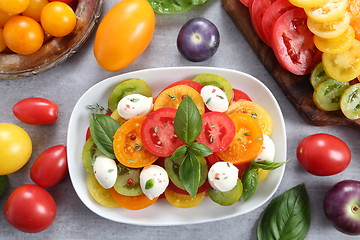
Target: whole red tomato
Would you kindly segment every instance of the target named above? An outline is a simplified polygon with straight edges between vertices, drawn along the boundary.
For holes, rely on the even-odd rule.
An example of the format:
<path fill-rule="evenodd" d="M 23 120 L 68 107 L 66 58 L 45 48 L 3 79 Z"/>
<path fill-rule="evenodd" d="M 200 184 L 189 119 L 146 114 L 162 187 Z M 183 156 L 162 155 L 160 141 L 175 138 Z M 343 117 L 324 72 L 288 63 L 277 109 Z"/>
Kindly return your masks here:
<path fill-rule="evenodd" d="M 305 137 L 299 144 L 297 150 L 297 158 L 301 166 L 307 171 L 312 174 L 319 176 L 327 176 L 336 174 L 341 172 L 346 169 L 350 162 L 351 158 L 351 153 L 349 148 L 346 143 L 337 137 L 329 134 L 319 133 L 320 134 L 315 134 Z"/>
<path fill-rule="evenodd" d="M 39 156 L 33 164 L 30 171 L 30 176 L 33 181 L 37 184 L 42 187 L 52 187 L 58 183 L 64 178 L 68 171 L 67 157 L 66 152 L 66 145 L 57 145 L 47 149 L 42 153 Z"/>
<path fill-rule="evenodd" d="M 56 215 L 56 204 L 53 198 L 47 191 L 40 187 L 36 185 L 27 184 L 19 187 L 14 190 L 9 197 L 5 205 L 4 210 L 4 215 L 7 222 L 17 229 L 24 232 L 33 233 L 39 232 L 44 230 L 50 226 L 54 220 Z"/>
<path fill-rule="evenodd" d="M 38 97 L 31 97 L 22 100 L 16 103 L 13 107 L 13 112 L 16 117 L 21 121 L 25 123 L 35 125 L 44 124 L 48 124 L 52 123 L 56 121 L 58 117 L 58 105 L 55 103 L 47 99 Z"/>

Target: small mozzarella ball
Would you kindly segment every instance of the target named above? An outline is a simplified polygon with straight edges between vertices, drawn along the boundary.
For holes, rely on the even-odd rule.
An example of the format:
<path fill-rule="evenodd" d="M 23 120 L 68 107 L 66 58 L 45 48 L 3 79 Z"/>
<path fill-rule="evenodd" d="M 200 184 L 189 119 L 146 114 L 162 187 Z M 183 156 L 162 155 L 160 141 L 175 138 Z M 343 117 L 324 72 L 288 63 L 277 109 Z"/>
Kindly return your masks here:
<path fill-rule="evenodd" d="M 117 167 L 116 162 L 112 159 L 102 155 L 97 157 L 96 157 L 93 168 L 95 177 L 99 183 L 103 188 L 108 189 L 114 186 L 115 183 L 117 178 Z"/>
<path fill-rule="evenodd" d="M 271 138 L 267 135 L 263 135 L 263 141 L 262 150 L 260 154 L 255 158 L 255 161 L 260 161 L 264 160 L 269 161 L 273 161 L 275 156 L 275 146 Z"/>
<path fill-rule="evenodd" d="M 150 113 L 150 112 L 153 108 L 153 98 L 151 97 L 147 97 L 143 95 L 139 94 L 131 94 L 122 98 L 119 102 L 117 108 L 119 114 L 122 118 L 127 119 L 136 118 L 145 116 Z"/>
<path fill-rule="evenodd" d="M 214 189 L 221 192 L 225 192 L 229 191 L 235 187 L 237 183 L 238 175 L 238 168 L 235 167 L 232 163 L 226 162 L 216 162 L 210 169 L 208 173 L 208 179 L 211 186 Z"/>
<path fill-rule="evenodd" d="M 165 169 L 159 166 L 155 165 L 150 165 L 145 167 L 144 167 L 140 174 L 140 185 L 143 192 L 147 197 L 151 200 L 161 195 L 166 189 L 169 183 L 169 180 L 168 175 Z"/>
<path fill-rule="evenodd" d="M 228 109 L 229 103 L 226 95 L 224 91 L 223 91 L 219 88 L 215 86 L 209 85 L 202 87 L 200 94 L 205 104 L 209 110 L 219 112 L 224 112 Z"/>

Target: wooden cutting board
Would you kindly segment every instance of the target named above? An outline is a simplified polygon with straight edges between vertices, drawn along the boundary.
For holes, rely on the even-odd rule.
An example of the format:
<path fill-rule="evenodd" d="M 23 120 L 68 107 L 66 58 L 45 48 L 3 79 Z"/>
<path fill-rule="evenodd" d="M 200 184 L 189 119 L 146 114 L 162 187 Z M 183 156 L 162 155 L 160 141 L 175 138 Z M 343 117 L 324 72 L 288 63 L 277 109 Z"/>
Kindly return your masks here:
<path fill-rule="evenodd" d="M 360 131 L 360 120 L 351 120 L 346 118 L 341 111 L 327 112 L 319 110 L 315 105 L 312 99 L 313 89 L 309 80 L 309 75 L 299 76 L 293 74 L 281 67 L 270 47 L 267 46 L 257 35 L 252 25 L 249 13 L 247 7 L 242 4 L 239 0 L 222 0 L 222 5 L 232 19 L 235 24 L 270 74 L 271 74 L 286 96 L 294 106 L 304 120 L 310 124 L 318 126 L 335 125 L 349 126 Z"/>

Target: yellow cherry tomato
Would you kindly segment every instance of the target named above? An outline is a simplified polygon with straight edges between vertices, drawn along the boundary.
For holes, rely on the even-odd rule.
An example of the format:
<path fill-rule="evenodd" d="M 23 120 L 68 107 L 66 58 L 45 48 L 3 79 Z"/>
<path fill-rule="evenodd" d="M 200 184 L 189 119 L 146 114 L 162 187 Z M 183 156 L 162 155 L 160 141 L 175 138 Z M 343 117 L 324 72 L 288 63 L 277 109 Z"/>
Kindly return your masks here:
<path fill-rule="evenodd" d="M 318 7 L 323 5 L 327 3 L 330 0 L 289 0 L 292 4 L 298 7 L 303 8 L 307 8 Z"/>
<path fill-rule="evenodd" d="M 194 198 L 193 198 L 189 195 L 188 195 L 177 193 L 167 188 L 165 191 L 165 196 L 167 201 L 172 205 L 179 208 L 189 208 L 194 207 L 198 205 L 204 200 L 205 196 L 205 192 L 199 193 L 196 194 Z"/>
<path fill-rule="evenodd" d="M 113 7 L 105 16 L 99 25 L 96 34 L 94 46 L 94 55 L 99 65 L 107 71 L 118 71 L 128 66 L 143 53 L 151 41 L 155 26 L 155 15 L 151 6 L 147 0 L 122 0 Z"/>
<path fill-rule="evenodd" d="M 30 0 L 1 0 L 0 3 L 0 10 L 10 14 L 18 14 L 22 12 L 28 7 Z"/>
<path fill-rule="evenodd" d="M 23 10 L 22 15 L 30 17 L 39 22 L 40 22 L 41 18 L 41 14 L 43 7 L 49 3 L 49 1 L 47 0 L 30 0 L 30 2 L 28 7 L 24 12 Z"/>
<path fill-rule="evenodd" d="M 6 49 L 6 46 L 3 39 L 3 34 L 2 36 L 3 31 L 1 27 L 0 29 L 0 52 L 1 52 Z"/>
<path fill-rule="evenodd" d="M 355 34 L 353 29 L 350 25 L 345 32 L 339 36 L 335 38 L 326 39 L 315 35 L 313 40 L 316 47 L 321 51 L 325 53 L 328 53 L 333 54 L 342 52 L 348 50 L 352 45 L 355 38 Z"/>
<path fill-rule="evenodd" d="M 113 199 L 113 198 L 109 189 L 104 189 L 98 182 L 93 174 L 88 174 L 86 180 L 87 187 L 90 194 L 94 199 L 97 202 L 101 205 L 107 207 L 116 208 L 121 206 Z"/>
<path fill-rule="evenodd" d="M 4 28 L 2 27 L 4 27 L 6 22 L 12 17 L 16 15 L 6 13 L 0 10 L 0 27 Z"/>
<path fill-rule="evenodd" d="M 68 5 L 62 2 L 51 2 L 44 7 L 41 14 L 41 24 L 44 30 L 51 35 L 57 37 L 62 37 L 67 35 L 73 31 L 76 25 L 76 16 L 72 8 Z"/>
<path fill-rule="evenodd" d="M 31 18 L 26 16 L 15 16 L 8 20 L 4 27 L 3 32 L 4 41 L 7 47 L 16 53 L 25 55 L 33 53 L 40 49 L 44 41 L 44 35 L 43 30 L 38 22 Z"/>
<path fill-rule="evenodd" d="M 304 9 L 308 17 L 313 19 L 314 20 L 319 22 L 323 22 L 332 21 L 338 18 L 346 12 L 348 3 L 348 0 L 329 0 L 326 4 L 318 7 L 310 8 L 306 8 Z"/>
<path fill-rule="evenodd" d="M 7 123 L 0 123 L 0 175 L 6 175 L 15 172 L 24 166 L 28 161 L 32 153 L 32 142 L 29 136 L 25 130 L 18 126 L 13 124 Z"/>

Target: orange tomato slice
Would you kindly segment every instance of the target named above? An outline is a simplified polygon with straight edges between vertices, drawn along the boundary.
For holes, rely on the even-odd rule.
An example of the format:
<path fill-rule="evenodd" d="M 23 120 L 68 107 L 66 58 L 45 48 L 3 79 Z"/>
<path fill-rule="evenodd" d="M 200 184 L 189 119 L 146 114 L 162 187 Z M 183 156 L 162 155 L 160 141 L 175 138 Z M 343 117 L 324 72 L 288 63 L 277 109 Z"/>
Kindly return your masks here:
<path fill-rule="evenodd" d="M 154 111 L 161 108 L 173 108 L 177 109 L 181 102 L 184 96 L 188 95 L 188 96 L 192 98 L 193 101 L 199 110 L 200 114 L 203 114 L 205 110 L 204 103 L 202 98 L 200 94 L 193 88 L 189 86 L 183 85 L 178 85 L 173 87 L 172 87 L 165 90 L 158 95 L 154 103 Z"/>
<path fill-rule="evenodd" d="M 157 197 L 152 200 L 148 199 L 145 194 L 143 194 L 136 196 L 125 196 L 118 193 L 112 187 L 110 190 L 111 195 L 113 198 L 120 206 L 129 210 L 138 210 L 146 208 L 150 206 L 155 202 L 157 201 L 158 197 Z"/>
<path fill-rule="evenodd" d="M 140 118 L 134 118 L 127 121 L 117 130 L 114 136 L 113 146 L 115 155 L 118 161 L 124 165 L 128 167 L 137 168 L 146 166 L 151 164 L 157 160 L 158 156 L 151 153 L 144 147 L 141 138 L 141 127 L 145 117 Z"/>
<path fill-rule="evenodd" d="M 263 134 L 261 129 L 257 121 L 252 117 L 247 114 L 243 113 L 233 113 L 228 116 L 233 120 L 236 128 L 236 133 L 234 138 L 229 147 L 224 151 L 216 153 L 222 160 L 236 164 L 244 163 L 249 162 L 255 158 L 261 152 L 261 148 L 263 143 Z"/>
<path fill-rule="evenodd" d="M 189 208 L 194 207 L 198 205 L 204 200 L 205 196 L 205 192 L 197 193 L 193 199 L 190 195 L 181 194 L 173 191 L 168 188 L 165 191 L 165 196 L 167 201 L 172 205 L 179 208 Z"/>

